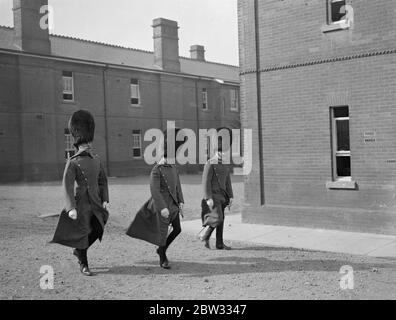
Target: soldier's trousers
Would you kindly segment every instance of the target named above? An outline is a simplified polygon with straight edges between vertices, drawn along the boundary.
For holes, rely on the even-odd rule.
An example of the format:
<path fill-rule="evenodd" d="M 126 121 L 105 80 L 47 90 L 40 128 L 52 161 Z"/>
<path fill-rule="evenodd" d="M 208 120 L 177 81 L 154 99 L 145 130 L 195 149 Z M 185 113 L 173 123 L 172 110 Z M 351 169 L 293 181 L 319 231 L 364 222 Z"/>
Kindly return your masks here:
<path fill-rule="evenodd" d="M 180 217 L 178 213 L 177 215 L 171 224 L 173 229 L 171 233 L 168 236 L 166 241 L 166 245 L 163 247 L 162 247 L 166 252 L 166 250 L 169 246 L 181 232 L 181 228 Z"/>
<path fill-rule="evenodd" d="M 225 216 L 224 211 L 227 206 L 225 203 L 218 204 L 218 205 L 221 210 L 219 210 L 222 215 L 222 221 L 216 228 L 210 227 L 209 227 L 204 236 L 204 240 L 209 240 L 214 230 L 216 229 L 216 246 L 221 246 L 224 244 L 223 241 L 223 236 L 224 224 Z"/>
<path fill-rule="evenodd" d="M 99 235 L 101 231 L 101 226 L 96 217 L 94 215 L 91 220 L 91 224 L 92 230 L 89 235 L 88 238 L 89 245 L 88 248 L 82 249 L 75 249 L 77 255 L 80 262 L 86 265 L 88 265 L 87 251 L 90 246 L 99 238 Z"/>

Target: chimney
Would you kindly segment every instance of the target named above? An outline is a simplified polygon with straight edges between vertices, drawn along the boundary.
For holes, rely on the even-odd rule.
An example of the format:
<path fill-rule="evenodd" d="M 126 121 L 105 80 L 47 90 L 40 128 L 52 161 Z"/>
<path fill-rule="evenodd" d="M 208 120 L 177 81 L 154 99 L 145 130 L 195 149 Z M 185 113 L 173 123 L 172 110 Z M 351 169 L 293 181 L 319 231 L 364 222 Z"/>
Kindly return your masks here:
<path fill-rule="evenodd" d="M 192 45 L 190 48 L 190 53 L 191 59 L 193 59 L 201 61 L 205 61 L 205 50 L 204 46 L 200 45 Z"/>
<path fill-rule="evenodd" d="M 180 72 L 179 50 L 178 37 L 178 25 L 176 21 L 169 20 L 162 18 L 158 18 L 153 20 L 153 24 L 154 54 L 154 62 L 155 66 L 167 71 Z"/>
<path fill-rule="evenodd" d="M 49 37 L 48 20 L 45 16 L 48 12 L 48 0 L 13 0 L 14 22 L 14 44 L 15 48 L 20 50 L 34 53 L 47 54 L 51 54 L 51 47 Z"/>

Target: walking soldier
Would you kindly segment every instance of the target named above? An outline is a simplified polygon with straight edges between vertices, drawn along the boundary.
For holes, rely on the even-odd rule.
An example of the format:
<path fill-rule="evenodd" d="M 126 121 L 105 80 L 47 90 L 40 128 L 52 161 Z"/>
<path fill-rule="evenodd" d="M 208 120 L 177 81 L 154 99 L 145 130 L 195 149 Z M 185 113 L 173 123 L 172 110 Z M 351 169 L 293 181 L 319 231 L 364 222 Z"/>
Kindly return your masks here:
<path fill-rule="evenodd" d="M 175 155 L 178 149 L 184 142 L 179 141 L 175 141 L 175 151 L 172 155 L 168 153 L 167 133 L 165 134 L 164 147 L 164 153 L 162 158 L 153 168 L 150 175 L 150 187 L 151 197 L 143 206 L 139 211 L 127 231 L 127 235 L 139 239 L 149 242 L 158 246 L 157 251 L 160 266 L 165 269 L 170 269 L 170 265 L 166 253 L 169 246 L 181 232 L 180 215 L 182 215 L 182 211 L 184 203 L 183 195 L 178 172 L 176 166 L 170 163 L 175 163 Z M 168 229 L 171 225 L 172 230 L 168 236 Z M 176 129 L 175 137 L 180 129 Z"/>
<path fill-rule="evenodd" d="M 216 228 L 216 248 L 220 250 L 230 250 L 231 248 L 225 245 L 223 239 L 224 219 L 225 217 L 224 212 L 226 208 L 231 206 L 233 199 L 233 192 L 230 175 L 231 171 L 231 165 L 223 163 L 224 153 L 230 150 L 231 142 L 231 130 L 227 128 L 220 128 L 216 130 L 218 133 L 225 131 L 229 133 L 229 140 L 224 143 L 222 138 L 219 134 L 218 141 L 218 149 L 214 156 L 205 164 L 202 179 L 203 192 L 204 198 L 202 202 L 202 218 L 204 226 L 206 225 L 205 221 L 205 213 L 216 213 L 217 218 L 213 227 L 213 224 L 208 224 L 208 227 L 201 239 L 205 242 L 205 247 L 210 248 L 210 236 Z"/>
<path fill-rule="evenodd" d="M 108 219 L 108 213 L 106 206 L 109 201 L 107 177 L 100 160 L 98 156 L 92 152 L 92 148 L 91 144 L 94 138 L 95 123 L 91 114 L 87 111 L 79 110 L 72 115 L 69 122 L 69 128 L 75 142 L 75 146 L 78 150 L 76 154 L 69 159 L 66 165 L 63 178 L 63 188 L 65 199 L 65 207 L 60 216 L 59 221 L 52 242 L 60 244 L 74 248 L 73 254 L 77 257 L 80 266 L 80 270 L 83 274 L 88 276 L 92 275 L 88 265 L 87 250 L 97 239 L 102 240 L 104 227 Z M 75 181 L 78 185 L 75 193 Z"/>

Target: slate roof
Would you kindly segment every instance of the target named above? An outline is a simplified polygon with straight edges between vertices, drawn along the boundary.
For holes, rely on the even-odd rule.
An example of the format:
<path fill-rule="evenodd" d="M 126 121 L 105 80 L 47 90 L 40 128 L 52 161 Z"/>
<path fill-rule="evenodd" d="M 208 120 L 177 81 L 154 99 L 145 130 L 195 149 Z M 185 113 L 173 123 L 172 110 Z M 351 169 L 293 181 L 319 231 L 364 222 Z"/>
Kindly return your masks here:
<path fill-rule="evenodd" d="M 104 63 L 151 69 L 157 69 L 154 65 L 154 52 L 137 49 L 113 45 L 87 40 L 59 35 L 51 34 L 50 38 L 52 54 L 62 57 L 86 60 Z M 181 71 L 183 73 L 194 75 L 219 79 L 226 81 L 239 82 L 239 68 L 236 66 L 206 61 L 204 62 L 185 57 L 180 57 Z M 19 50 L 13 44 L 13 28 L 0 26 L 0 48 Z"/>

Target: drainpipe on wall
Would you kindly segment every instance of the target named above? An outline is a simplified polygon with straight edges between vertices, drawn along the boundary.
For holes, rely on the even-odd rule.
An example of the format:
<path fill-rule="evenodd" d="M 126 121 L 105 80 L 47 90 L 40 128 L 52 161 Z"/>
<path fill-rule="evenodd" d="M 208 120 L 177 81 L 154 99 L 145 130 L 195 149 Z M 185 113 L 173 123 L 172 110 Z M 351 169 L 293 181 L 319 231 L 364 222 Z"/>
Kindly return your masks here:
<path fill-rule="evenodd" d="M 199 108 L 199 96 L 198 81 L 201 79 L 199 78 L 195 80 L 195 91 L 196 109 L 196 122 L 197 130 L 196 134 L 198 138 L 197 142 L 198 140 L 199 142 L 199 131 L 200 127 L 199 116 L 200 109 Z M 198 158 L 199 160 L 199 151 L 198 149 L 197 158 L 197 163 L 199 163 Z M 198 146 L 199 148 L 199 144 L 198 142 Z"/>
<path fill-rule="evenodd" d="M 261 205 L 265 204 L 264 179 L 264 174 L 263 151 L 263 140 L 262 133 L 263 135 L 262 123 L 261 86 L 261 75 L 260 71 L 261 67 L 260 56 L 260 48 L 259 25 L 259 0 L 254 0 L 254 4 L 255 36 L 256 58 L 256 77 L 257 105 L 258 127 L 258 137 L 259 147 L 258 145 L 259 153 L 259 163 L 260 185 L 260 201 Z"/>
<path fill-rule="evenodd" d="M 163 115 L 163 111 L 162 94 L 162 77 L 160 73 L 158 76 L 158 82 L 159 104 L 159 113 L 160 127 L 159 125 L 160 130 L 165 130 L 167 127 L 167 125 Z"/>
<path fill-rule="evenodd" d="M 110 176 L 110 165 L 109 152 L 108 133 L 108 128 L 107 109 L 107 103 L 106 84 L 106 70 L 108 70 L 108 65 L 106 65 L 103 69 L 103 87 L 104 107 L 104 113 L 105 133 L 105 139 L 106 165 L 107 175 Z"/>

